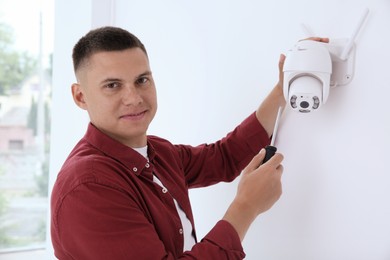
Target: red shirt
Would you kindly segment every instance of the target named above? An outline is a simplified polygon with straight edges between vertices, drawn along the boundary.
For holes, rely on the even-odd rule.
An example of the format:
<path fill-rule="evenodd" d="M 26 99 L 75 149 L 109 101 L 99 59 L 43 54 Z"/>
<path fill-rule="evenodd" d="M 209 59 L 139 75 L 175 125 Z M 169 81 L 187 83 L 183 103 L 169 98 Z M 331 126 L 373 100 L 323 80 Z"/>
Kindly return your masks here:
<path fill-rule="evenodd" d="M 85 135 L 73 149 L 59 173 L 52 192 L 51 203 L 51 235 L 56 257 L 60 259 L 116 259 L 203 259 L 241 259 L 245 257 L 238 235 L 233 227 L 226 221 L 219 221 L 206 236 L 189 251 L 183 252 L 183 240 L 181 222 L 172 198 L 177 201 L 191 222 L 194 230 L 194 221 L 188 194 L 188 188 L 203 187 L 222 181 L 233 181 L 261 148 L 270 142 L 267 134 L 256 118 L 254 113 L 223 139 L 213 144 L 205 144 L 194 147 L 186 145 L 174 145 L 166 140 L 153 136 L 148 136 L 148 150 L 149 162 L 139 153 L 109 137 L 90 124 Z M 150 178 L 152 172 L 157 176 L 168 190 L 163 189 Z"/>

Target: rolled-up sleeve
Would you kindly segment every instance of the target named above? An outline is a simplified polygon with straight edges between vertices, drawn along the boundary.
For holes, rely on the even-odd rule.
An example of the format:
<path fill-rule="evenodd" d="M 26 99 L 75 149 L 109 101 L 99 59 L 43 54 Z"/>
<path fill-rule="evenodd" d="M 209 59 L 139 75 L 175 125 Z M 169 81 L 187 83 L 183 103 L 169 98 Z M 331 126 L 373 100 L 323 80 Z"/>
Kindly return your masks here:
<path fill-rule="evenodd" d="M 178 145 L 177 147 L 183 168 L 186 175 L 185 177 L 188 185 L 191 188 L 203 187 L 215 184 L 222 181 L 229 182 L 235 179 L 258 152 L 270 142 L 268 134 L 257 119 L 255 113 L 253 113 L 231 132 L 227 134 L 223 139 L 211 144 L 204 144 L 194 147 L 186 145 Z"/>
<path fill-rule="evenodd" d="M 184 252 L 188 254 L 198 258 L 196 259 L 243 259 L 245 256 L 238 234 L 228 221 L 221 220 L 216 224 L 202 240 L 200 243 L 196 244 L 190 252 Z"/>

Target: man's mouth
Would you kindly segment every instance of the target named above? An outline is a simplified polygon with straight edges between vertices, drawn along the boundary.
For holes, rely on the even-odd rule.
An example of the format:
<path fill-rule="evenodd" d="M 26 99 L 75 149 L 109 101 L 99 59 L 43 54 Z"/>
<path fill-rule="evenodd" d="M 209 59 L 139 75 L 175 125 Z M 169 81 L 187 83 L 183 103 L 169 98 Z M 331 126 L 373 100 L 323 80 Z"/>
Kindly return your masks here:
<path fill-rule="evenodd" d="M 134 120 L 138 120 L 142 118 L 143 118 L 144 114 L 145 116 L 146 111 L 147 110 L 135 113 L 130 113 L 120 116 L 120 119 Z"/>

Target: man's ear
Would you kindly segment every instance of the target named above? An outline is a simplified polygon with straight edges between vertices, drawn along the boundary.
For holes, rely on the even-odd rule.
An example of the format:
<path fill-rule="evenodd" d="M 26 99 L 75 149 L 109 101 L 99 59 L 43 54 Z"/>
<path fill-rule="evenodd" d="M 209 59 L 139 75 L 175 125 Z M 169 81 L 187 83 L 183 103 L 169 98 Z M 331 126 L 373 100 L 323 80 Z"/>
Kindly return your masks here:
<path fill-rule="evenodd" d="M 87 104 L 85 101 L 84 91 L 79 83 L 73 83 L 71 87 L 73 99 L 76 104 L 76 105 L 85 110 L 87 110 Z"/>

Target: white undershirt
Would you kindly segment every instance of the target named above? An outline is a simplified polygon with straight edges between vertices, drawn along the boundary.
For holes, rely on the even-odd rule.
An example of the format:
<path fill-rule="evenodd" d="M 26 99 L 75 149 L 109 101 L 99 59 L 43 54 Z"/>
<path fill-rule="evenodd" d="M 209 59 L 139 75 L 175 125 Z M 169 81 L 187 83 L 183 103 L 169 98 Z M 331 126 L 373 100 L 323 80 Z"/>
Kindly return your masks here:
<path fill-rule="evenodd" d="M 185 213 L 181 208 L 176 200 L 172 197 L 182 224 L 183 230 L 184 245 L 183 252 L 191 250 L 191 249 L 196 242 L 194 237 L 192 234 L 192 225 L 190 221 L 187 217 Z M 139 148 L 132 148 L 136 151 L 142 155 L 147 159 L 148 159 L 147 150 L 147 146 Z M 153 174 L 153 181 L 166 190 L 168 190 L 167 189 L 157 177 Z"/>

